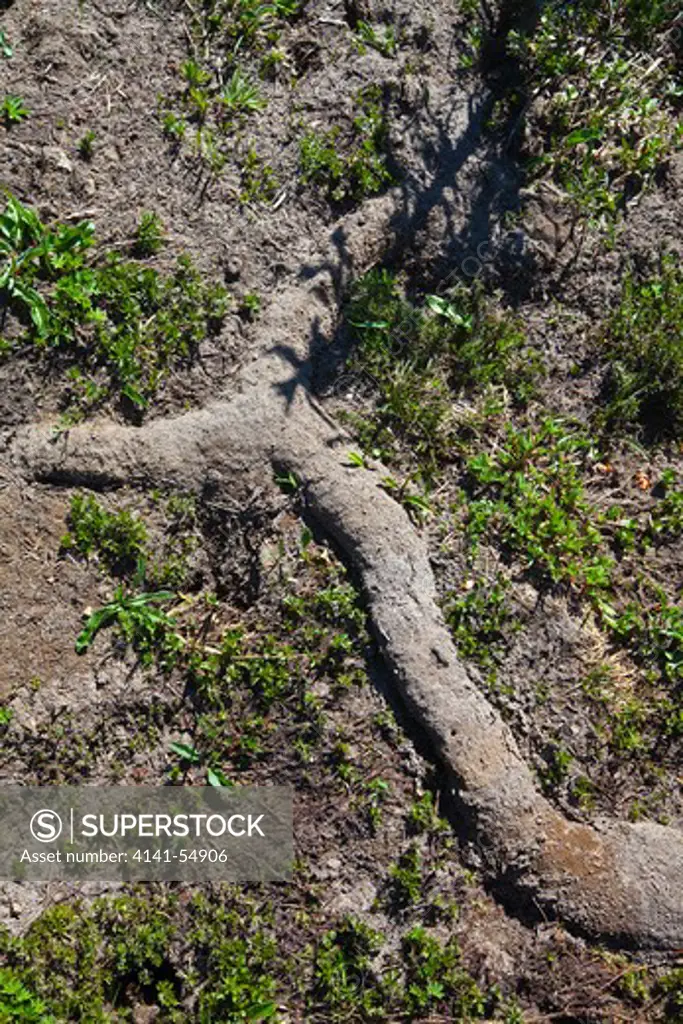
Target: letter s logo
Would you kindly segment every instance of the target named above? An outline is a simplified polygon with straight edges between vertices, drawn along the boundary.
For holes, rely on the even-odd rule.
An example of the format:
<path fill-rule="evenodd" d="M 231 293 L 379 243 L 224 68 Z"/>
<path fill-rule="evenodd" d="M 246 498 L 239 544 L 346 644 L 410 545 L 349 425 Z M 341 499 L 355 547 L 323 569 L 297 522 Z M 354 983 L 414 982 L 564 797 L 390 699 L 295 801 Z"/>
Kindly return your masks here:
<path fill-rule="evenodd" d="M 52 842 L 58 838 L 62 831 L 63 826 L 60 816 L 55 811 L 48 809 L 42 809 L 34 814 L 30 823 L 30 830 L 34 838 L 38 841 L 43 843 Z"/>

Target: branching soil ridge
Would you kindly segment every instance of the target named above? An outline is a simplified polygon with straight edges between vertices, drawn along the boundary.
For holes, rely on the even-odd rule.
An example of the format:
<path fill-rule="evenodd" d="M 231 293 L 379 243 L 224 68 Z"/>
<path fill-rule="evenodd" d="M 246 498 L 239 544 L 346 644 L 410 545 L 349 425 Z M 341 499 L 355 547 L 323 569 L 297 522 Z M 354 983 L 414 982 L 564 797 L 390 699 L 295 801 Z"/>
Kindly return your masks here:
<path fill-rule="evenodd" d="M 232 488 L 242 472 L 291 473 L 300 481 L 310 519 L 336 542 L 362 582 L 374 631 L 400 696 L 449 775 L 460 834 L 469 842 L 495 893 L 517 911 L 539 910 L 560 917 L 572 930 L 631 946 L 663 949 L 683 946 L 682 835 L 672 828 L 646 822 L 633 824 L 604 820 L 588 825 L 569 820 L 542 796 L 509 728 L 467 675 L 442 618 L 425 543 L 401 506 L 379 487 L 380 472 L 348 465 L 348 439 L 319 406 L 311 392 L 311 339 L 332 335 L 339 294 L 350 275 L 363 271 L 381 255 L 378 246 L 390 237 L 396 197 L 387 194 L 336 225 L 315 273 L 276 294 L 260 325 L 266 352 L 242 369 L 232 396 L 194 412 L 132 428 L 107 423 L 85 425 L 57 434 L 45 426 L 19 430 L 10 444 L 10 459 L 15 471 L 28 480 L 108 489 L 132 483 L 169 483 L 200 492 L 209 479 L 214 488 Z M 344 256 L 340 258 L 339 238 L 344 238 Z"/>

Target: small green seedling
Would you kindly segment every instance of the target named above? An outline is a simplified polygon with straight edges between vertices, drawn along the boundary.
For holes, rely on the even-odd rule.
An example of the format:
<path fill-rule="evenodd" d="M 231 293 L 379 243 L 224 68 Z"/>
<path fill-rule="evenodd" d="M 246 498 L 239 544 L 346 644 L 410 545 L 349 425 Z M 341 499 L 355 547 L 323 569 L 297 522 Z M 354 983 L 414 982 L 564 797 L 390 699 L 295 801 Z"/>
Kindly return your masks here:
<path fill-rule="evenodd" d="M 383 36 L 371 25 L 368 22 L 362 21 L 357 22 L 357 35 L 360 42 L 374 49 L 385 57 L 390 58 L 395 56 L 397 51 L 398 43 L 395 31 L 392 26 L 385 26 Z"/>
<path fill-rule="evenodd" d="M 356 451 L 352 451 L 347 454 L 347 465 L 354 468 L 366 468 L 366 464 L 365 457 L 360 453 Z"/>
<path fill-rule="evenodd" d="M 447 320 L 456 327 L 462 328 L 468 331 L 472 330 L 473 318 L 471 314 L 464 316 L 460 313 L 452 303 L 440 296 L 431 294 L 425 297 L 426 304 L 430 310 Z"/>
<path fill-rule="evenodd" d="M 143 212 L 134 234 L 133 253 L 138 258 L 149 257 L 159 252 L 164 243 L 164 232 L 162 222 L 155 212 Z"/>
<path fill-rule="evenodd" d="M 300 489 L 301 483 L 293 472 L 290 472 L 284 475 L 279 475 L 275 477 L 275 481 L 282 491 L 287 494 L 294 494 Z"/>
<path fill-rule="evenodd" d="M 15 95 L 7 94 L 0 104 L 0 113 L 7 127 L 20 123 L 26 119 L 30 113 L 22 97 Z"/>
<path fill-rule="evenodd" d="M 84 160 L 88 162 L 92 160 L 94 153 L 94 143 L 96 136 L 94 130 L 87 130 L 78 143 L 78 152 L 80 157 Z"/>
<path fill-rule="evenodd" d="M 240 311 L 247 319 L 252 320 L 257 318 L 261 311 L 261 299 L 258 294 L 252 292 L 244 295 L 241 302 Z"/>
<path fill-rule="evenodd" d="M 208 785 L 217 788 L 230 788 L 234 787 L 234 783 L 219 769 L 207 767 L 206 780 Z"/>
<path fill-rule="evenodd" d="M 0 56 L 7 59 L 11 58 L 13 55 L 13 50 L 7 39 L 7 37 L 4 31 L 0 31 Z"/>
<path fill-rule="evenodd" d="M 229 114 L 243 114 L 256 112 L 263 109 L 266 105 L 266 100 L 262 95 L 257 84 L 252 81 L 237 67 L 226 85 L 220 97 L 221 104 Z"/>

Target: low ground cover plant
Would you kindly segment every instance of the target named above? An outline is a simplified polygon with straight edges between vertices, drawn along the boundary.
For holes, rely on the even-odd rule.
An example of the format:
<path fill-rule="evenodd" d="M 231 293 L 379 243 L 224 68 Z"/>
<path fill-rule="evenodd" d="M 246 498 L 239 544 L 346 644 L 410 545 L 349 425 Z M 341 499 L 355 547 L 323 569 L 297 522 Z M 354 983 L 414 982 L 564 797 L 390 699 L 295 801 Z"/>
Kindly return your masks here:
<path fill-rule="evenodd" d="M 366 87 L 356 97 L 357 112 L 347 132 L 337 125 L 326 131 L 313 130 L 305 133 L 300 142 L 300 170 L 302 183 L 315 185 L 322 189 L 330 201 L 337 204 L 357 200 L 377 193 L 394 180 L 387 159 L 387 118 L 382 106 L 382 90 L 378 87 Z"/>
<path fill-rule="evenodd" d="M 211 176 L 217 178 L 231 159 L 245 160 L 238 138 L 248 119 L 267 107 L 267 99 L 260 80 L 260 71 L 265 78 L 277 63 L 277 45 L 283 26 L 297 15 L 300 6 L 298 0 L 275 0 L 271 3 L 263 3 L 258 0 L 208 0 L 192 10 L 189 28 L 190 54 L 180 69 L 182 84 L 172 95 L 160 98 L 160 112 L 164 133 L 177 146 L 186 145 L 208 170 Z M 258 201 L 269 202 L 273 197 L 263 190 L 257 194 L 246 191 L 241 195 L 241 202 Z"/>
<path fill-rule="evenodd" d="M 0 354 L 10 358 L 19 344 L 31 344 L 36 357 L 63 371 L 68 381 L 63 400 L 70 419 L 77 419 L 108 402 L 117 401 L 124 411 L 144 411 L 169 371 L 191 362 L 201 341 L 219 329 L 227 309 L 227 293 L 222 287 L 205 283 L 187 255 L 178 258 L 176 269 L 168 275 L 137 261 L 126 261 L 119 253 L 98 251 L 92 222 L 46 227 L 31 209 L 9 194 L 0 222 L 0 296 L 4 303 L 0 328 Z M 137 229 L 135 244 L 137 253 L 149 255 L 160 245 L 159 225 L 153 215 L 147 214 Z M 16 316 L 11 333 L 7 332 L 9 312 Z"/>
<path fill-rule="evenodd" d="M 455 441 L 454 400 L 493 388 L 504 387 L 515 403 L 523 406 L 529 400 L 541 369 L 539 358 L 530 350 L 514 316 L 497 311 L 479 287 L 457 287 L 446 296 L 428 295 L 419 302 L 411 302 L 405 295 L 398 278 L 387 269 L 373 269 L 354 284 L 345 311 L 345 321 L 355 345 L 347 367 L 350 371 L 367 376 L 376 400 L 372 416 L 352 419 L 366 450 L 379 449 L 384 457 L 390 459 L 400 445 L 428 469 L 446 459 Z"/>
<path fill-rule="evenodd" d="M 483 56 L 490 50 L 491 71 L 509 79 L 498 85 L 499 109 L 494 121 L 509 136 L 510 130 L 521 139 L 530 179 L 550 179 L 596 224 L 609 228 L 628 203 L 653 181 L 682 143 L 679 9 L 673 0 L 648 5 L 636 1 L 615 6 L 606 0 L 590 0 L 577 4 L 548 4 L 534 17 L 501 3 L 495 28 L 486 13 L 475 15 L 479 31 L 470 34 L 475 48 Z M 504 41 L 501 53 L 499 35 L 504 31 Z M 499 41 L 496 46 L 486 45 L 491 38 Z"/>
<path fill-rule="evenodd" d="M 662 256 L 658 272 L 647 277 L 631 271 L 626 274 L 619 304 L 602 329 L 599 356 L 608 361 L 604 387 L 605 408 L 598 418 L 612 430 L 638 430 L 647 438 L 657 440 L 683 437 L 683 269 L 675 255 Z"/>

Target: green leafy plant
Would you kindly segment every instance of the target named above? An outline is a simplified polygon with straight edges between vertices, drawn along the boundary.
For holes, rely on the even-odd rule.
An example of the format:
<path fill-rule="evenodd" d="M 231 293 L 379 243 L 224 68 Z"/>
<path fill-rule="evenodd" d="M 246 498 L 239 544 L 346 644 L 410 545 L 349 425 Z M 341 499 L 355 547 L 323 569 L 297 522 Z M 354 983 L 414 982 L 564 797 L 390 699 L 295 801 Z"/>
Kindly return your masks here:
<path fill-rule="evenodd" d="M 176 270 L 168 276 L 112 253 L 89 262 L 86 255 L 94 240 L 94 227 L 89 221 L 74 226 L 45 227 L 34 212 L 10 195 L 0 221 L 0 294 L 4 293 L 11 308 L 30 313 L 34 329 L 24 336 L 53 359 L 56 352 L 68 368 L 70 413 L 75 419 L 115 396 L 143 410 L 171 368 L 190 361 L 203 337 L 219 328 L 227 308 L 227 294 L 223 287 L 205 284 L 187 256 L 179 257 Z M 145 245 L 150 245 L 149 231 L 157 238 L 156 224 L 146 225 Z"/>
<path fill-rule="evenodd" d="M 250 80 L 239 68 L 235 68 L 220 95 L 220 101 L 228 115 L 252 113 L 263 109 L 266 105 L 266 100 L 262 95 L 257 84 Z"/>
<path fill-rule="evenodd" d="M 261 297 L 256 293 L 247 293 L 242 297 L 240 309 L 247 319 L 252 320 L 256 319 L 260 315 L 261 309 Z"/>
<path fill-rule="evenodd" d="M 162 1002 L 171 995 L 163 986 L 168 946 L 175 931 L 171 916 L 174 903 L 153 897 L 143 898 L 131 894 L 109 901 L 105 900 L 86 905 L 80 902 L 54 907 L 39 918 L 20 941 L 4 943 L 3 953 L 11 960 L 11 970 L 26 988 L 37 993 L 35 1016 L 0 1018 L 9 1022 L 28 1020 L 37 1022 L 103 1020 L 110 1013 L 112 1000 L 122 1003 L 118 988 L 124 978 L 135 978 L 137 985 L 150 987 Z"/>
<path fill-rule="evenodd" d="M 403 955 L 406 966 L 406 991 L 408 1007 L 412 1013 L 421 1015 L 438 1005 L 448 1006 L 454 1020 L 467 1020 L 483 1016 L 487 999 L 472 978 L 460 965 L 460 951 L 455 938 L 442 945 L 420 925 L 409 931 L 403 938 Z"/>
<path fill-rule="evenodd" d="M 572 754 L 559 744 L 555 743 L 549 745 L 544 754 L 545 764 L 540 773 L 542 786 L 546 792 L 553 793 L 557 791 L 567 779 L 573 759 Z"/>
<path fill-rule="evenodd" d="M 274 199 L 278 188 L 278 182 L 272 167 L 261 159 L 254 147 L 250 146 L 241 163 L 241 184 L 240 201 L 244 203 L 258 202 L 268 204 Z"/>
<path fill-rule="evenodd" d="M 639 427 L 652 437 L 683 437 L 683 338 L 680 327 L 683 316 L 683 269 L 675 256 L 666 255 L 661 258 L 659 273 L 641 280 L 633 273 L 627 274 L 618 308 L 609 318 L 602 334 L 601 351 L 609 360 L 605 388 L 606 407 L 601 419 L 612 429 L 631 429 Z"/>
<path fill-rule="evenodd" d="M 12 971 L 0 967 L 0 1021 L 10 1024 L 56 1024 L 56 1018 L 49 1014 L 44 1003 L 32 994 Z"/>
<path fill-rule="evenodd" d="M 211 80 L 211 76 L 195 59 L 189 59 L 181 65 L 181 74 L 185 80 L 189 88 L 199 88 L 208 84 Z"/>
<path fill-rule="evenodd" d="M 414 801 L 408 812 L 407 819 L 408 829 L 412 834 L 437 833 L 448 827 L 447 823 L 438 816 L 433 795 L 430 791 L 427 791 Z"/>
<path fill-rule="evenodd" d="M 132 594 L 127 592 L 123 586 L 118 586 L 111 601 L 99 609 L 90 614 L 81 632 L 76 639 L 75 647 L 77 654 L 84 654 L 91 645 L 98 632 L 107 626 L 116 625 L 124 639 L 131 643 L 146 664 L 152 661 L 155 649 L 172 633 L 176 621 L 157 606 L 175 599 L 175 595 L 169 591 L 162 591 Z"/>
<path fill-rule="evenodd" d="M 660 994 L 664 996 L 666 1001 L 666 1008 L 670 1021 L 677 1022 L 683 1014 L 683 968 L 676 968 L 668 973 L 662 978 L 657 987 Z"/>
<path fill-rule="evenodd" d="M 0 217 L 0 293 L 8 303 L 28 311 L 38 334 L 42 337 L 47 332 L 49 320 L 47 303 L 34 285 L 39 277 L 53 279 L 61 273 L 70 271 L 81 262 L 83 252 L 92 245 L 94 226 L 89 222 L 83 222 L 75 227 L 58 226 L 53 232 L 45 228 L 34 211 L 20 203 L 15 197 L 7 193 L 6 207 Z"/>
<path fill-rule="evenodd" d="M 359 20 L 356 27 L 357 36 L 361 43 L 376 50 L 384 56 L 390 58 L 395 56 L 398 48 L 398 41 L 393 26 L 384 26 L 382 35 L 374 26 L 364 20 Z"/>
<path fill-rule="evenodd" d="M 79 141 L 78 144 L 78 153 L 81 158 L 87 162 L 91 161 L 94 155 L 94 144 L 96 137 L 96 133 L 91 129 L 86 131 Z"/>
<path fill-rule="evenodd" d="M 164 232 L 162 223 L 158 215 L 152 212 L 144 212 L 136 228 L 132 250 L 134 255 L 139 258 L 143 258 L 152 256 L 159 252 L 164 243 Z"/>
<path fill-rule="evenodd" d="M 495 667 L 511 632 L 515 630 L 517 624 L 508 603 L 509 580 L 499 574 L 492 582 L 488 580 L 473 580 L 465 593 L 449 592 L 444 603 L 445 615 L 459 650 L 464 657 L 471 659 L 488 670 L 490 680 L 495 674 Z"/>
<path fill-rule="evenodd" d="M 372 983 L 371 961 L 383 944 L 383 936 L 359 920 L 349 917 L 342 921 L 339 927 L 326 933 L 317 944 L 314 963 L 314 995 L 316 1003 L 327 1006 L 337 1020 L 341 1011 L 357 1009 L 368 1011 L 377 1006 L 382 993 Z"/>
<path fill-rule="evenodd" d="M 332 202 L 355 201 L 378 192 L 393 180 L 388 166 L 386 153 L 387 129 L 386 116 L 381 107 L 381 91 L 374 87 L 368 87 L 359 93 L 356 100 L 359 110 L 352 123 L 351 130 L 346 139 L 338 126 L 325 132 L 309 131 L 302 137 L 300 145 L 300 172 L 302 182 L 315 184 L 321 187 Z"/>
<path fill-rule="evenodd" d="M 359 803 L 373 833 L 377 832 L 382 822 L 382 807 L 391 795 L 391 786 L 385 779 L 375 778 L 366 785 Z"/>
<path fill-rule="evenodd" d="M 194 746 L 187 744 L 174 741 L 169 744 L 170 751 L 189 764 L 199 764 L 201 761 L 201 755 Z"/>
<path fill-rule="evenodd" d="M 62 551 L 74 550 L 88 557 L 96 555 L 107 571 L 114 575 L 129 575 L 137 569 L 140 559 L 144 558 L 147 549 L 148 533 L 145 522 L 125 508 L 113 513 L 106 510 L 93 495 L 76 494 L 72 497 L 68 521 L 70 530 L 62 539 L 60 547 Z"/>
<path fill-rule="evenodd" d="M 7 127 L 20 123 L 30 116 L 30 112 L 21 96 L 9 94 L 4 96 L 0 104 L 0 115 Z"/>
<path fill-rule="evenodd" d="M 10 59 L 13 55 L 13 49 L 8 40 L 5 32 L 0 29 L 0 55 L 5 59 Z"/>
<path fill-rule="evenodd" d="M 400 911 L 416 904 L 421 898 L 423 885 L 422 860 L 418 847 L 413 843 L 400 856 L 398 860 L 389 870 L 389 880 L 387 898 L 389 906 Z"/>

